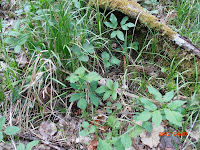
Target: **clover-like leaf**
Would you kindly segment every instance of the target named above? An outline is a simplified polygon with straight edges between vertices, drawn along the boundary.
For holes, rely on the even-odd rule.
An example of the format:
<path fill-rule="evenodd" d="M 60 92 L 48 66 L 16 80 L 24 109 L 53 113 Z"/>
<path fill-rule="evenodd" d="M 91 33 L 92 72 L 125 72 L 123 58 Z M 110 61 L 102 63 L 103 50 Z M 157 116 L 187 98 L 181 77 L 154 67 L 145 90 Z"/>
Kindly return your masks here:
<path fill-rule="evenodd" d="M 188 101 L 176 100 L 172 102 L 167 105 L 167 107 L 171 109 L 171 110 L 175 110 L 180 107 L 185 103 Z"/>
<path fill-rule="evenodd" d="M 182 117 L 183 117 L 180 113 L 175 111 L 171 111 L 170 109 L 164 109 L 165 114 L 167 119 L 168 120 L 172 123 L 179 126 L 182 126 Z"/>
<path fill-rule="evenodd" d="M 4 133 L 7 135 L 14 135 L 18 133 L 21 129 L 19 127 L 15 126 L 11 126 L 7 127 L 4 131 Z"/>
<path fill-rule="evenodd" d="M 121 26 L 125 24 L 129 17 L 127 16 L 126 16 L 121 20 L 120 24 Z"/>
<path fill-rule="evenodd" d="M 107 92 L 109 90 L 107 86 L 103 85 L 101 86 L 94 91 L 99 94 Z"/>
<path fill-rule="evenodd" d="M 94 72 L 90 72 L 85 76 L 85 80 L 90 82 L 95 81 L 97 81 L 101 79 L 101 77 L 98 73 Z"/>
<path fill-rule="evenodd" d="M 113 31 L 110 36 L 110 38 L 112 38 L 116 37 L 117 33 L 117 31 Z"/>
<path fill-rule="evenodd" d="M 110 18 L 111 23 L 113 24 L 116 29 L 118 23 L 117 20 L 117 19 L 113 13 L 111 13 Z"/>
<path fill-rule="evenodd" d="M 154 126 L 158 127 L 162 121 L 162 116 L 160 110 L 157 110 L 153 112 L 152 117 L 152 122 L 156 125 Z"/>
<path fill-rule="evenodd" d="M 154 111 L 157 109 L 156 105 L 154 104 L 149 100 L 142 98 L 140 100 L 144 105 L 145 108 L 149 110 Z"/>
<path fill-rule="evenodd" d="M 110 55 L 106 52 L 104 51 L 101 55 L 101 56 L 103 60 L 107 60 L 107 62 L 110 58 Z"/>
<path fill-rule="evenodd" d="M 91 54 L 95 53 L 94 52 L 94 46 L 92 44 L 88 43 L 84 43 L 83 46 L 84 49 Z"/>
<path fill-rule="evenodd" d="M 164 102 L 169 102 L 171 99 L 172 101 L 172 99 L 174 96 L 174 91 L 173 90 L 171 91 L 166 93 L 163 97 Z"/>
<path fill-rule="evenodd" d="M 86 99 L 82 98 L 78 101 L 77 106 L 84 112 L 87 106 L 87 102 Z"/>
<path fill-rule="evenodd" d="M 112 56 L 110 62 L 113 64 L 115 64 L 119 66 L 121 62 L 122 61 L 118 59 L 114 56 Z"/>
<path fill-rule="evenodd" d="M 148 86 L 147 86 L 149 93 L 154 95 L 155 99 L 163 103 L 162 96 L 160 92 L 156 89 L 152 87 Z"/>
<path fill-rule="evenodd" d="M 117 36 L 120 40 L 124 41 L 125 39 L 124 40 L 124 35 L 122 31 L 117 30 Z"/>

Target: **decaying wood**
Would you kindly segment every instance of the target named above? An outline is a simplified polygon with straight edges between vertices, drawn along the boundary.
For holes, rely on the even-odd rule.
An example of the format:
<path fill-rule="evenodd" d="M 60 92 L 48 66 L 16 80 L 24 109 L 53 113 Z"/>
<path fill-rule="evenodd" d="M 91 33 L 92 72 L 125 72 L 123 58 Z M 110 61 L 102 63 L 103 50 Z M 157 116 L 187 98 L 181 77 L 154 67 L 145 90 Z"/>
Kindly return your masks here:
<path fill-rule="evenodd" d="M 136 2 L 138 1 L 134 0 L 90 0 L 90 4 L 98 6 L 102 8 L 110 9 L 112 10 L 116 10 L 120 11 L 125 14 L 132 18 L 136 18 L 138 17 L 140 22 L 145 25 L 153 29 L 157 29 L 162 32 L 163 35 L 166 35 L 172 39 L 176 44 L 190 52 L 194 53 L 199 59 L 200 57 L 200 48 L 199 48 L 192 43 L 188 38 L 184 37 L 183 37 L 176 32 L 174 31 L 166 25 L 158 21 L 158 19 L 154 16 L 145 11 L 141 5 Z"/>

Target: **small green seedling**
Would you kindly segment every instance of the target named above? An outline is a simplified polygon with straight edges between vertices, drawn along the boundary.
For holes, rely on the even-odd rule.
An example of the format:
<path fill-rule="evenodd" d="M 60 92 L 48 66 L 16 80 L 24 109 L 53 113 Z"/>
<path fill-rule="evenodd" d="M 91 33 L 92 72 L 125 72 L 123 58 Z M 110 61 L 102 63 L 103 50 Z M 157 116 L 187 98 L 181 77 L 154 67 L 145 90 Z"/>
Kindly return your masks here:
<path fill-rule="evenodd" d="M 182 126 L 182 119 L 183 115 L 180 113 L 179 108 L 187 101 L 176 100 L 169 103 L 169 101 L 171 101 L 174 96 L 174 94 L 173 90 L 169 92 L 167 92 L 163 97 L 161 94 L 158 90 L 152 87 L 148 86 L 147 87 L 150 94 L 153 94 L 155 99 L 163 104 L 161 109 L 157 109 L 159 108 L 149 100 L 148 100 L 144 98 L 140 98 L 141 103 L 142 103 L 145 108 L 145 110 L 141 113 L 139 115 L 136 119 L 137 121 L 141 121 L 146 122 L 152 117 L 152 121 L 155 125 L 157 128 L 165 118 L 170 122 L 178 126 Z M 151 125 L 146 123 L 147 124 L 143 125 L 149 128 L 152 128 Z M 150 129 L 149 130 L 150 132 Z"/>
<path fill-rule="evenodd" d="M 87 86 L 87 83 L 90 83 L 90 86 L 89 91 L 90 91 L 89 95 L 91 103 L 98 107 L 99 103 L 99 99 L 94 92 L 96 90 L 97 86 L 97 81 L 101 79 L 101 77 L 97 74 L 99 73 L 94 72 L 90 72 L 87 74 L 85 73 L 85 69 L 82 67 L 80 67 L 76 69 L 74 73 L 71 73 L 69 77 L 67 77 L 67 80 L 72 84 L 70 84 L 72 88 L 76 90 L 76 93 L 71 96 L 69 102 L 73 102 L 78 100 L 77 106 L 84 112 L 87 106 L 86 96 L 86 92 L 85 90 Z"/>
<path fill-rule="evenodd" d="M 95 90 L 96 92 L 96 93 L 100 94 L 104 93 L 103 98 L 103 100 L 105 100 L 109 98 L 111 95 L 112 97 L 112 98 L 114 101 L 117 97 L 117 91 L 116 91 L 118 87 L 118 82 L 113 83 L 113 81 L 109 79 L 108 79 L 106 83 L 106 85 L 103 85 Z"/>
<path fill-rule="evenodd" d="M 118 23 L 117 19 L 113 13 L 111 13 L 110 18 L 109 20 L 112 22 L 104 22 L 104 24 L 108 27 L 114 29 L 112 30 L 116 30 L 112 32 L 110 37 L 113 38 L 115 38 L 117 36 L 120 40 L 124 41 L 125 40 L 123 32 L 117 29 Z M 123 31 L 124 30 L 129 30 L 129 28 L 134 27 L 136 26 L 134 24 L 129 22 L 130 23 L 126 23 L 128 19 L 128 16 L 126 16 L 121 20 L 120 25 Z"/>
<path fill-rule="evenodd" d="M 104 51 L 101 55 L 102 58 L 104 63 L 105 68 L 107 68 L 111 66 L 112 65 L 118 65 L 119 66 L 121 62 L 122 61 L 118 59 L 114 56 L 113 55 L 110 59 L 110 55 L 106 52 Z"/>
<path fill-rule="evenodd" d="M 80 136 L 88 136 L 90 133 L 94 133 L 97 129 L 95 125 L 92 125 L 91 127 L 89 123 L 85 121 L 82 123 L 82 127 L 85 129 L 81 130 L 79 133 Z M 89 127 L 90 126 L 90 127 Z"/>
<path fill-rule="evenodd" d="M 2 131 L 6 121 L 5 116 L 2 116 L 0 119 L 0 143 L 3 139 L 3 133 L 4 133 L 9 136 L 12 136 L 18 133 L 21 129 L 19 127 L 15 126 L 11 126 L 7 127 L 4 131 Z M 28 143 L 26 147 L 26 150 L 33 150 L 31 149 L 39 143 L 39 140 L 35 140 L 33 141 Z M 17 146 L 17 150 L 25 150 L 25 145 L 21 143 Z"/>

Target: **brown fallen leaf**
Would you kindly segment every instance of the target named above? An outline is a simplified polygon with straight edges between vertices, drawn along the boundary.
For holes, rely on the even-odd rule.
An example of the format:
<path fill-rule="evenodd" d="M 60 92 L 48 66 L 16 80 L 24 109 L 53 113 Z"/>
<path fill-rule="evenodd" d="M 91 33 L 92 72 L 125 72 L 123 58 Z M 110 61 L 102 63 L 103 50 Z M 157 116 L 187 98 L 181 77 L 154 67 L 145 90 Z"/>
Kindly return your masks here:
<path fill-rule="evenodd" d="M 52 122 L 48 121 L 45 121 L 41 123 L 39 127 L 39 130 L 40 134 L 45 138 L 43 139 L 47 139 L 49 137 L 54 135 L 57 131 L 56 125 Z"/>
<path fill-rule="evenodd" d="M 96 150 L 97 149 L 98 141 L 96 137 L 95 139 L 91 141 L 89 145 L 87 146 L 87 150 Z"/>
<path fill-rule="evenodd" d="M 164 127 L 161 125 L 160 124 L 158 128 L 155 127 L 155 125 L 153 125 L 152 133 L 151 133 L 149 137 L 148 134 L 150 133 L 145 130 L 142 130 L 144 131 L 140 134 L 141 140 L 143 143 L 144 144 L 150 147 L 150 148 L 157 147 L 159 143 L 160 139 L 159 133 L 162 132 L 164 132 Z"/>

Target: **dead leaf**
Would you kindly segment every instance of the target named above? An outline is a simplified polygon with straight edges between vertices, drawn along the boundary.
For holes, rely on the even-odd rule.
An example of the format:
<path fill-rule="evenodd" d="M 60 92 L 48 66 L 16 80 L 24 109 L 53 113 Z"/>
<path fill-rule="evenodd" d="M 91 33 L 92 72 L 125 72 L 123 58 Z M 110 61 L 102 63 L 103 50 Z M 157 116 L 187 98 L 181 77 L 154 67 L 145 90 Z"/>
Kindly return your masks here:
<path fill-rule="evenodd" d="M 151 148 L 156 147 L 158 146 L 160 138 L 159 136 L 159 132 L 164 132 L 164 127 L 161 125 L 160 124 L 158 128 L 155 127 L 155 125 L 153 125 L 153 129 L 151 134 L 150 135 L 149 137 L 148 134 L 150 133 L 145 130 L 142 130 L 144 131 L 140 134 L 141 140 L 143 143 Z"/>
<path fill-rule="evenodd" d="M 84 144 L 89 143 L 90 140 L 91 142 L 91 138 L 86 136 L 81 136 L 76 139 L 76 143 L 79 143 Z"/>
<path fill-rule="evenodd" d="M 198 127 L 193 130 L 191 132 L 190 131 L 190 130 L 191 129 L 186 129 L 186 130 L 188 133 L 190 132 L 190 136 L 191 137 L 195 139 L 197 142 L 199 139 L 199 134 L 200 136 L 199 129 Z"/>
<path fill-rule="evenodd" d="M 96 137 L 95 139 L 91 141 L 91 143 L 87 146 L 87 150 L 96 150 L 97 149 L 98 141 Z"/>
<path fill-rule="evenodd" d="M 39 131 L 42 136 L 46 139 L 50 136 L 53 136 L 57 131 L 56 125 L 52 122 L 48 121 L 45 121 L 41 123 L 39 127 Z"/>

